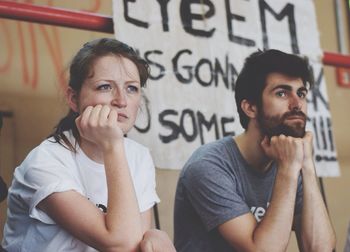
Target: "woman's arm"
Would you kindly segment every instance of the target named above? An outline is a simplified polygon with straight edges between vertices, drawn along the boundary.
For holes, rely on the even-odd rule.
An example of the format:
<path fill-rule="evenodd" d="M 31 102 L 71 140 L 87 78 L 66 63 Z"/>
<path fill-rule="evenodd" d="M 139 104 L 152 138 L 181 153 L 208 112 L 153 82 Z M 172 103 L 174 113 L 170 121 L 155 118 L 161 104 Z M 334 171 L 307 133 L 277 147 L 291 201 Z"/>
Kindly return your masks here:
<path fill-rule="evenodd" d="M 143 235 L 141 216 L 138 205 L 125 153 L 123 133 L 116 123 L 118 114 L 107 106 L 98 105 L 94 107 L 89 106 L 84 111 L 81 116 L 77 119 L 76 123 L 83 141 L 95 144 L 98 148 L 95 150 L 102 152 L 105 168 L 108 192 L 108 209 L 105 215 L 87 199 L 75 191 L 70 191 L 52 194 L 46 198 L 39 204 L 39 208 L 44 211 L 61 226 L 75 237 L 87 244 L 99 250 L 106 251 L 138 251 Z"/>

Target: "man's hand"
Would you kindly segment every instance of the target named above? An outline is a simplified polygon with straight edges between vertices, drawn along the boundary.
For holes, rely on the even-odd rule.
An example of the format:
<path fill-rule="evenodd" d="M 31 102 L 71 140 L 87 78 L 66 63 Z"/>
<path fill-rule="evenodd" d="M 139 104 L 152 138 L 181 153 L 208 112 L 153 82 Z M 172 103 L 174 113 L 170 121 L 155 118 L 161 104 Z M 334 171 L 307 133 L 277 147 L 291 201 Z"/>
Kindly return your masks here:
<path fill-rule="evenodd" d="M 266 136 L 261 143 L 262 148 L 267 156 L 277 162 L 279 169 L 285 169 L 289 172 L 293 172 L 296 175 L 298 175 L 302 166 L 304 159 L 304 140 L 300 138 L 296 138 L 288 136 L 282 135 L 277 136 L 273 136 L 270 140 Z"/>
<path fill-rule="evenodd" d="M 160 230 L 155 229 L 151 229 L 151 230 L 146 231 L 141 242 L 140 246 L 141 252 L 176 252 L 175 248 L 173 244 L 166 233 Z"/>
<path fill-rule="evenodd" d="M 303 170 L 308 169 L 309 169 L 312 171 L 314 170 L 313 157 L 313 136 L 311 132 L 307 131 L 303 139 L 304 156 L 302 168 Z"/>

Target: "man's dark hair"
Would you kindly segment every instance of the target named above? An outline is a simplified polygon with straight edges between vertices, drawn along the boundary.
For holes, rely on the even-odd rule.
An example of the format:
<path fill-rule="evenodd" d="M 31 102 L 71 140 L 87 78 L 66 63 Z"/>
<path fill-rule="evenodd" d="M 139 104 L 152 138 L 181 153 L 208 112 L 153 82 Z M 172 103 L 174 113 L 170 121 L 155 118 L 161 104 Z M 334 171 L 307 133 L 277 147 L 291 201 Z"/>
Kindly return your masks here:
<path fill-rule="evenodd" d="M 304 86 L 311 89 L 314 84 L 314 80 L 312 70 L 306 57 L 301 57 L 297 55 L 285 53 L 281 51 L 273 49 L 263 51 L 256 51 L 246 58 L 244 65 L 236 80 L 235 93 L 235 97 L 237 109 L 240 118 L 240 122 L 243 128 L 247 129 L 249 118 L 241 108 L 241 102 L 245 99 L 250 103 L 258 106 L 262 104 L 262 94 L 266 84 L 266 78 L 271 73 L 278 73 L 286 75 L 290 77 L 298 77 L 302 79 Z"/>

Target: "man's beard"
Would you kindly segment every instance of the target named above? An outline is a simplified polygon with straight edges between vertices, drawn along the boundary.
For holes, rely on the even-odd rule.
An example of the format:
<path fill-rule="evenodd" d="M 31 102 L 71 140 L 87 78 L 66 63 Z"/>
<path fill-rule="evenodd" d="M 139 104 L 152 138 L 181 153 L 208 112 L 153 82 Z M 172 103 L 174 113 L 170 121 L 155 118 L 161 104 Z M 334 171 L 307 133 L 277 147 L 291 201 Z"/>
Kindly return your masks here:
<path fill-rule="evenodd" d="M 286 136 L 290 136 L 300 138 L 304 137 L 305 133 L 306 121 L 306 115 L 301 111 L 294 110 L 287 112 L 281 116 L 269 116 L 271 117 L 265 115 L 263 110 L 259 110 L 257 119 L 259 124 L 260 129 L 262 133 L 266 135 L 270 138 L 273 136 L 278 136 L 282 134 Z M 299 116 L 304 122 L 299 122 L 287 124 L 284 122 L 291 116 Z"/>

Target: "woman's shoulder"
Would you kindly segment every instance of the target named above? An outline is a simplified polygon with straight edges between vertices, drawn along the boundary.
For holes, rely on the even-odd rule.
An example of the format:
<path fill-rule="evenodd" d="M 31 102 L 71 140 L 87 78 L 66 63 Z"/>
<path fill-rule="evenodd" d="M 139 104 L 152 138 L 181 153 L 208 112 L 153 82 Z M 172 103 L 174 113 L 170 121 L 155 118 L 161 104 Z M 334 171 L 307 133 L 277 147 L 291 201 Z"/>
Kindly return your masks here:
<path fill-rule="evenodd" d="M 125 137 L 124 140 L 124 145 L 127 151 L 134 151 L 138 153 L 149 153 L 149 148 L 139 143 L 132 139 Z"/>
<path fill-rule="evenodd" d="M 42 182 L 48 183 L 50 177 L 54 177 L 55 181 L 58 178 L 69 178 L 73 176 L 74 171 L 75 170 L 71 168 L 75 165 L 74 157 L 74 153 L 68 149 L 56 142 L 55 142 L 53 138 L 48 138 L 43 141 L 37 146 L 29 152 L 29 153 L 21 163 L 16 167 L 14 175 L 17 181 L 27 181 L 44 183 Z"/>
<path fill-rule="evenodd" d="M 31 162 L 39 162 L 43 160 L 50 160 L 50 162 L 55 162 L 55 160 L 59 162 L 65 162 L 72 158 L 72 152 L 68 147 L 63 144 L 58 143 L 53 137 L 49 137 L 41 142 L 40 144 L 30 151 L 26 158 L 25 157 L 24 163 Z M 71 140 L 71 136 L 67 135 L 69 140 Z"/>
<path fill-rule="evenodd" d="M 153 161 L 150 150 L 145 146 L 131 139 L 125 137 L 124 142 L 125 149 L 127 160 L 128 158 L 129 166 L 133 169 L 138 169 L 138 167 L 143 167 L 147 166 L 152 168 L 153 170 L 154 166 Z"/>

